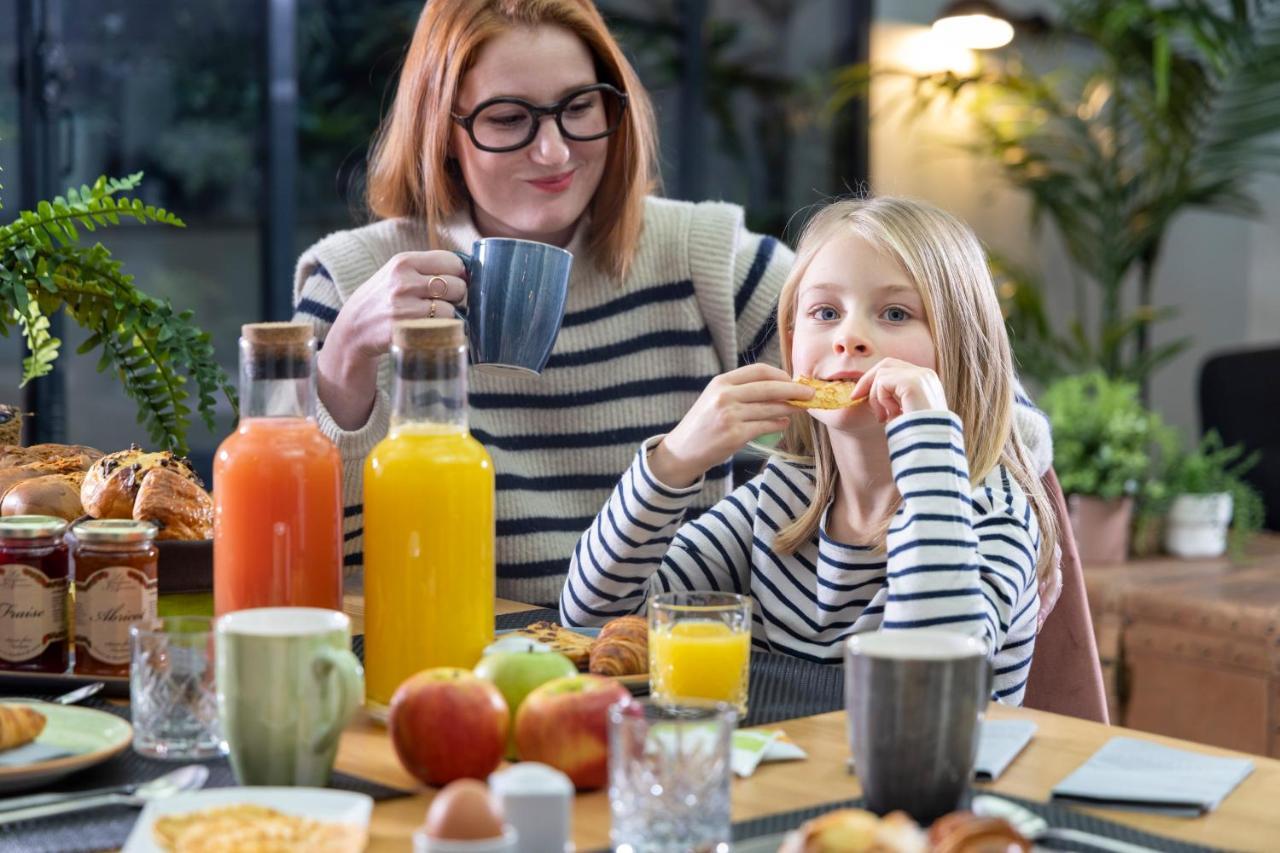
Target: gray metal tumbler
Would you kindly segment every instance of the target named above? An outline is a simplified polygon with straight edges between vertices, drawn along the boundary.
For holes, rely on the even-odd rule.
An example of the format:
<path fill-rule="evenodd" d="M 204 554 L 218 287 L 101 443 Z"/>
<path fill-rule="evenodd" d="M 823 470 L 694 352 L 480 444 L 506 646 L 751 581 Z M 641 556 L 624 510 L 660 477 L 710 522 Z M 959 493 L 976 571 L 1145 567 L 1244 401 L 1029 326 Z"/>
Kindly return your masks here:
<path fill-rule="evenodd" d="M 989 697 L 993 677 L 983 640 L 958 633 L 935 630 L 871 632 L 850 637 L 845 644 L 845 698 L 850 742 L 856 770 L 868 810 L 882 815 L 900 808 L 924 826 L 958 807 L 972 777 L 981 722 Z"/>

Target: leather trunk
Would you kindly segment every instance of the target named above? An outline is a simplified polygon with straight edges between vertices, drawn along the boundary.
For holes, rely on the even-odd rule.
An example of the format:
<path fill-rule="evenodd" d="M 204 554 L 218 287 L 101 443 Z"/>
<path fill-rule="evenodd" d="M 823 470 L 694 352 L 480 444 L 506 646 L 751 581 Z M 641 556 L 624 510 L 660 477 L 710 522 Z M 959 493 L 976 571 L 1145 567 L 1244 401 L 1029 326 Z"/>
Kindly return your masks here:
<path fill-rule="evenodd" d="M 1273 567 L 1263 566 L 1166 585 L 1149 586 L 1131 591 L 1128 598 L 1129 625 L 1125 631 L 1123 652 L 1127 678 L 1128 700 L 1123 719 L 1126 726 L 1257 754 L 1280 756 L 1280 647 L 1276 641 L 1280 615 L 1280 576 Z"/>

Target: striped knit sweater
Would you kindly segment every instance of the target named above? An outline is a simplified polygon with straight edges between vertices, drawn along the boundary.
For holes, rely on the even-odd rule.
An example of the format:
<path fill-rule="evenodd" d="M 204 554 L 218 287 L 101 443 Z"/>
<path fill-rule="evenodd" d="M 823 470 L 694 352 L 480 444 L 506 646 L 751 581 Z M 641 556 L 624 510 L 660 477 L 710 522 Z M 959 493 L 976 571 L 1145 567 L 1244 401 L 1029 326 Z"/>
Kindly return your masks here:
<path fill-rule="evenodd" d="M 694 521 L 684 522 L 702 484 L 676 490 L 660 483 L 648 467 L 647 453 L 660 438 L 647 440 L 605 507 L 577 545 L 560 606 L 561 619 L 568 625 L 597 624 L 616 615 L 641 611 L 650 592 L 674 590 L 717 590 L 749 594 L 753 602 L 753 646 L 820 662 L 839 663 L 844 639 L 854 633 L 939 626 L 984 637 L 994 652 L 994 696 L 1008 704 L 1021 704 L 1036 636 L 1038 525 L 1023 492 L 1000 465 L 975 487 L 970 486 L 961 421 L 948 410 L 902 414 L 886 426 L 893 475 L 903 501 L 889 528 L 884 549 L 840 542 L 830 537 L 825 514 L 817 536 L 791 556 L 774 553 L 775 533 L 799 516 L 813 499 L 814 479 L 811 469 L 772 458 L 761 473 Z"/>
<path fill-rule="evenodd" d="M 569 246 L 575 257 L 564 322 L 546 370 L 539 378 L 492 376 L 473 370 L 469 377 L 470 427 L 492 456 L 496 475 L 496 552 L 499 596 L 522 601 L 550 604 L 559 598 L 574 544 L 604 504 L 642 438 L 671 430 L 713 376 L 758 358 L 777 364 L 777 342 L 773 321 L 778 293 L 794 257 L 780 242 L 745 231 L 740 207 L 717 203 L 696 204 L 652 198 L 647 201 L 644 229 L 632 269 L 624 283 L 599 272 L 580 251 L 583 228 Z M 418 223 L 400 218 L 332 234 L 306 251 L 299 260 L 295 281 L 295 319 L 313 323 L 320 345 L 346 299 L 396 253 L 429 248 Z M 388 432 L 390 363 L 385 357 L 379 369 L 379 390 L 369 421 L 357 431 L 343 431 L 321 405 L 317 423 L 340 449 L 344 464 L 345 562 L 349 578 L 362 568 L 362 473 L 365 456 Z M 706 508 L 723 498 L 732 487 L 729 462 L 711 471 L 689 505 Z M 443 236 L 447 247 L 468 251 L 478 235 L 468 217 L 450 222 Z"/>

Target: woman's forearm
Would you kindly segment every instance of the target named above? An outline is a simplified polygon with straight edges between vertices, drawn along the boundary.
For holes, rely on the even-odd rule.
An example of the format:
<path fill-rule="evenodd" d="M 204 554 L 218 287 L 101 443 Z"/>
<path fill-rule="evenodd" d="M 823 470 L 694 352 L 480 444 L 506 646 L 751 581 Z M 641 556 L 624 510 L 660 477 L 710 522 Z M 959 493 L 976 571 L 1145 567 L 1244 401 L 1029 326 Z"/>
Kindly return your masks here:
<path fill-rule="evenodd" d="M 317 357 L 317 389 L 320 401 L 338 426 L 347 431 L 358 430 L 367 422 L 375 402 L 377 391 L 377 359 L 361 357 L 354 352 L 354 347 L 346 346 L 336 326 L 326 340 L 325 345 Z"/>

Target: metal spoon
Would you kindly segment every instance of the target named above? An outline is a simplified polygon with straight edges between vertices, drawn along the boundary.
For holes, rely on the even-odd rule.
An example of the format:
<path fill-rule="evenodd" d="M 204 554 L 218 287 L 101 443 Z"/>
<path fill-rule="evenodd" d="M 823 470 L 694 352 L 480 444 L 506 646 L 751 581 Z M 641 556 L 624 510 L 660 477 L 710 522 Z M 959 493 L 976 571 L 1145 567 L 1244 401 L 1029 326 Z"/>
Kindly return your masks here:
<path fill-rule="evenodd" d="M 204 765 L 186 765 L 149 782 L 76 792 L 33 795 L 0 800 L 0 825 L 110 805 L 140 807 L 150 800 L 161 799 L 182 792 L 201 788 L 208 779 L 209 769 Z"/>
<path fill-rule="evenodd" d="M 1114 853 L 1157 853 L 1153 849 L 1073 829 L 1050 827 L 1045 819 L 1016 803 L 996 796 L 981 794 L 973 797 L 971 807 L 974 813 L 984 817 L 1004 818 L 1021 834 L 1034 842 L 1054 842 L 1084 844 L 1096 849 L 1110 851 Z"/>

